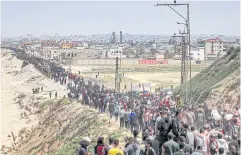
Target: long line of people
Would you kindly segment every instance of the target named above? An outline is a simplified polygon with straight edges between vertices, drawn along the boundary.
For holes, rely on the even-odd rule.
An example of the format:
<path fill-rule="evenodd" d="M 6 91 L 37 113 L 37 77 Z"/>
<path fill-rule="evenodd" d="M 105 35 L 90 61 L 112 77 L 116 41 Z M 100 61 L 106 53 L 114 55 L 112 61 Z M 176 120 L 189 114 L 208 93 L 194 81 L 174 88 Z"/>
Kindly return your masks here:
<path fill-rule="evenodd" d="M 69 91 L 68 96 L 71 99 L 75 99 L 84 105 L 87 105 L 96 109 L 101 113 L 108 113 L 111 119 L 114 117 L 116 121 L 120 120 L 120 128 L 128 128 L 133 134 L 137 132 L 142 132 L 142 142 L 138 142 L 135 137 L 128 138 L 128 141 L 125 148 L 119 149 L 119 142 L 116 138 L 106 151 L 103 138 L 98 139 L 98 144 L 97 146 L 101 144 L 105 151 L 100 147 L 96 147 L 95 154 L 101 155 L 100 150 L 104 154 L 115 155 L 120 154 L 137 155 L 141 154 L 150 155 L 173 155 L 192 154 L 197 155 L 202 154 L 204 155 L 209 154 L 213 155 L 224 154 L 228 154 L 233 155 L 240 154 L 239 150 L 240 142 L 240 127 L 240 110 L 238 106 L 236 108 L 231 114 L 227 111 L 218 111 L 217 109 L 211 108 L 207 104 L 196 106 L 189 106 L 181 105 L 180 101 L 162 92 L 158 94 L 151 94 L 148 96 L 135 96 L 132 94 L 124 93 L 120 93 L 112 89 L 109 89 L 100 84 L 95 79 L 86 79 L 76 74 L 70 73 L 57 64 L 45 60 L 41 61 L 39 58 L 24 56 L 27 60 L 37 66 L 46 65 L 49 67 L 41 68 L 44 72 L 48 73 L 54 81 L 66 86 Z M 86 148 L 91 139 L 87 138 L 81 143 L 81 147 L 77 152 L 84 155 L 88 154 Z M 137 146 L 141 146 L 141 144 L 145 144 L 144 150 L 138 147 L 140 151 L 133 149 Z"/>

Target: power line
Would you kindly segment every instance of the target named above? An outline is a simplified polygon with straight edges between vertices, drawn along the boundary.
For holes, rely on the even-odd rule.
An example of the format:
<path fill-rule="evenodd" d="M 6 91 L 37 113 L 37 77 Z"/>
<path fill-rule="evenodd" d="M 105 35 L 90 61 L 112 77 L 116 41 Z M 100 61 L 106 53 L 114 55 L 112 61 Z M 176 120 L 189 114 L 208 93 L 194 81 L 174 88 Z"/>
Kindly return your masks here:
<path fill-rule="evenodd" d="M 188 36 L 186 36 L 187 44 L 188 48 L 185 49 L 188 49 L 189 59 L 189 68 L 190 76 L 189 74 L 190 81 L 189 79 L 190 98 L 189 102 L 191 103 L 192 97 L 192 93 L 191 89 L 192 91 L 191 80 L 191 53 L 190 46 L 191 48 L 190 39 L 190 20 L 189 7 L 189 3 L 181 3 L 177 4 L 176 1 L 177 0 L 174 0 L 174 3 L 168 3 L 162 4 L 158 3 L 154 6 L 167 6 L 171 9 L 183 19 L 185 20 L 185 23 L 184 23 L 186 26 L 187 31 L 186 35 Z M 180 13 L 173 8 L 172 6 L 186 6 L 187 8 L 187 17 L 185 17 Z M 188 71 L 188 67 L 187 67 L 186 66 L 186 65 L 181 69 L 181 74 L 183 75 L 185 74 L 183 81 L 184 82 L 185 80 L 185 82 L 187 81 Z M 182 56 L 182 64 L 184 61 L 187 65 L 188 66 L 188 62 L 186 59 L 186 55 L 185 57 Z M 186 54 L 187 53 L 183 53 L 185 56 Z M 182 79 L 181 80 L 182 82 Z"/>

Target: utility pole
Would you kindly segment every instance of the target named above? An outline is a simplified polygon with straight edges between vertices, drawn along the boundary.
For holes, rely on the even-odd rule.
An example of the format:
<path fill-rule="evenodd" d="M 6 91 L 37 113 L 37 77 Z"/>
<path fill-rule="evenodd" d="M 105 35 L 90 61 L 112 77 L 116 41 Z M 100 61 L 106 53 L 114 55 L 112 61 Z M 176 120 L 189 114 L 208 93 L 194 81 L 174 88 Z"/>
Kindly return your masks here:
<path fill-rule="evenodd" d="M 118 88 L 118 57 L 116 57 L 116 64 L 115 77 L 115 89 L 117 92 Z"/>
<path fill-rule="evenodd" d="M 167 6 L 180 16 L 180 17 L 184 19 L 187 31 L 187 38 L 186 36 L 187 41 L 186 42 L 188 47 L 185 49 L 188 49 L 189 59 L 189 63 L 190 67 L 189 69 L 190 75 L 189 79 L 190 77 L 189 83 L 190 87 L 189 85 L 190 93 L 190 100 L 189 100 L 191 104 L 192 97 L 192 93 L 191 89 L 192 91 L 191 84 L 191 55 L 190 46 L 191 48 L 190 43 L 190 24 L 189 7 L 189 3 L 178 3 L 177 5 L 176 0 L 174 0 L 174 3 L 158 4 L 154 5 L 157 6 Z M 173 8 L 172 6 L 186 6 L 187 8 L 187 17 L 185 17 Z M 187 69 L 185 65 L 185 70 L 187 73 Z M 184 58 L 186 62 L 187 62 L 186 58 Z M 186 75 L 188 74 L 186 73 L 185 73 Z M 182 58 L 183 60 L 183 57 Z"/>
<path fill-rule="evenodd" d="M 189 9 L 189 3 L 187 6 L 187 28 L 188 38 L 188 42 L 189 50 L 188 48 L 189 54 L 189 76 L 191 77 L 189 77 L 190 93 L 190 100 L 189 102 L 191 105 L 192 101 L 192 85 L 191 81 L 192 75 L 192 70 L 191 63 L 192 65 L 191 60 L 191 41 L 190 26 L 190 15 L 189 11 L 190 7 Z"/>
<path fill-rule="evenodd" d="M 73 53 L 70 53 L 69 64 L 69 71 L 71 74 L 71 66 L 73 55 Z"/>
<path fill-rule="evenodd" d="M 123 74 L 121 70 L 122 60 L 122 53 L 120 49 L 118 47 L 118 52 L 120 56 L 120 63 L 119 70 L 121 74 Z M 119 77 L 119 72 L 118 74 L 118 80 L 119 78 L 118 89 L 120 93 L 121 82 L 122 80 L 121 77 L 123 76 Z"/>
<path fill-rule="evenodd" d="M 181 47 L 182 51 L 181 66 L 181 84 L 185 83 L 187 78 L 186 79 L 187 75 L 186 68 L 187 63 L 186 58 L 187 53 L 186 48 L 185 36 L 185 32 L 183 33 L 179 32 L 180 35 L 173 34 L 175 35 L 170 37 L 177 38 L 181 38 Z"/>
<path fill-rule="evenodd" d="M 177 54 L 177 45 L 176 34 L 175 32 L 173 37 L 175 38 L 174 41 L 174 54 Z"/>

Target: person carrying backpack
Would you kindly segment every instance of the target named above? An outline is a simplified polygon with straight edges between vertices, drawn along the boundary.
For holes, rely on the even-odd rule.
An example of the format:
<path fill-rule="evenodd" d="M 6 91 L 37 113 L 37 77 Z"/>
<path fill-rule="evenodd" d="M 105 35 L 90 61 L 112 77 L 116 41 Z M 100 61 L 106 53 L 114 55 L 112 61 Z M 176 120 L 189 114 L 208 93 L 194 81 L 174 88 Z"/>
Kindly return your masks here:
<path fill-rule="evenodd" d="M 131 132 L 132 134 L 135 129 L 138 130 L 138 117 L 135 111 L 131 110 L 133 111 L 130 113 L 130 122 L 131 128 Z"/>
<path fill-rule="evenodd" d="M 159 152 L 159 142 L 156 140 L 151 136 L 149 136 L 146 140 L 151 142 L 152 145 L 151 146 L 154 150 L 156 155 L 157 155 L 161 154 Z"/>
<path fill-rule="evenodd" d="M 144 155 L 156 155 L 155 152 L 155 151 L 152 147 L 152 143 L 149 141 L 147 141 L 145 145 L 145 148 Z"/>
<path fill-rule="evenodd" d="M 87 137 L 84 137 L 82 141 L 79 143 L 81 146 L 78 150 L 77 148 L 76 155 L 88 155 L 87 148 L 89 145 L 91 141 L 91 139 Z"/>
<path fill-rule="evenodd" d="M 214 154 L 218 153 L 219 148 L 218 143 L 214 136 L 212 135 L 210 135 L 209 150 L 210 155 L 216 155 Z"/>
<path fill-rule="evenodd" d="M 129 142 L 127 146 L 124 151 L 124 154 L 127 155 L 139 155 L 140 153 L 140 146 L 136 143 L 134 142 L 134 138 L 133 137 L 129 137 Z"/>
<path fill-rule="evenodd" d="M 159 133 L 156 138 L 159 142 L 160 148 L 159 146 L 160 151 L 159 151 L 161 154 L 162 150 L 162 145 L 166 142 L 168 141 L 168 133 L 170 132 L 171 128 L 171 126 L 172 122 L 170 118 L 168 118 L 167 111 L 164 110 L 162 114 L 162 118 L 161 119 L 158 123 L 157 126 L 158 131 L 159 129 Z"/>
<path fill-rule="evenodd" d="M 171 133 L 168 133 L 168 141 L 163 144 L 163 148 L 162 153 L 164 155 L 172 155 L 179 150 L 179 144 L 174 141 L 173 140 L 174 136 L 173 133 L 169 132 Z"/>
<path fill-rule="evenodd" d="M 106 153 L 106 146 L 104 144 L 104 138 L 103 137 L 99 137 L 97 141 L 97 144 L 94 149 L 95 155 L 105 155 Z"/>
<path fill-rule="evenodd" d="M 179 148 L 179 151 L 176 152 L 172 155 L 190 155 L 190 153 L 186 152 L 185 151 L 185 144 L 184 143 L 180 143 L 179 146 L 180 150 Z"/>

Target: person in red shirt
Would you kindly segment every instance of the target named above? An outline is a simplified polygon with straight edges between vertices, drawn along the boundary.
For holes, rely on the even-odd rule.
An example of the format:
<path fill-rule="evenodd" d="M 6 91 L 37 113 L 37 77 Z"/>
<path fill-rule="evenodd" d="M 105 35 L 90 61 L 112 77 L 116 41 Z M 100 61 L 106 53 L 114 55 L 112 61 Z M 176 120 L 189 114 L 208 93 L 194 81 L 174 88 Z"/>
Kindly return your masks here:
<path fill-rule="evenodd" d="M 163 105 L 163 101 L 160 101 L 159 104 L 160 107 L 164 106 Z"/>
<path fill-rule="evenodd" d="M 167 106 L 170 111 L 170 103 L 169 105 L 170 101 L 169 102 L 170 99 L 168 97 L 167 100 L 166 98 L 164 102 L 166 106 L 166 108 Z"/>
<path fill-rule="evenodd" d="M 144 114 L 144 119 L 145 127 L 148 127 L 149 125 L 148 121 L 149 123 L 149 112 L 146 108 Z"/>
<path fill-rule="evenodd" d="M 124 111 L 128 110 L 127 109 L 127 106 L 125 102 L 123 103 Z"/>

